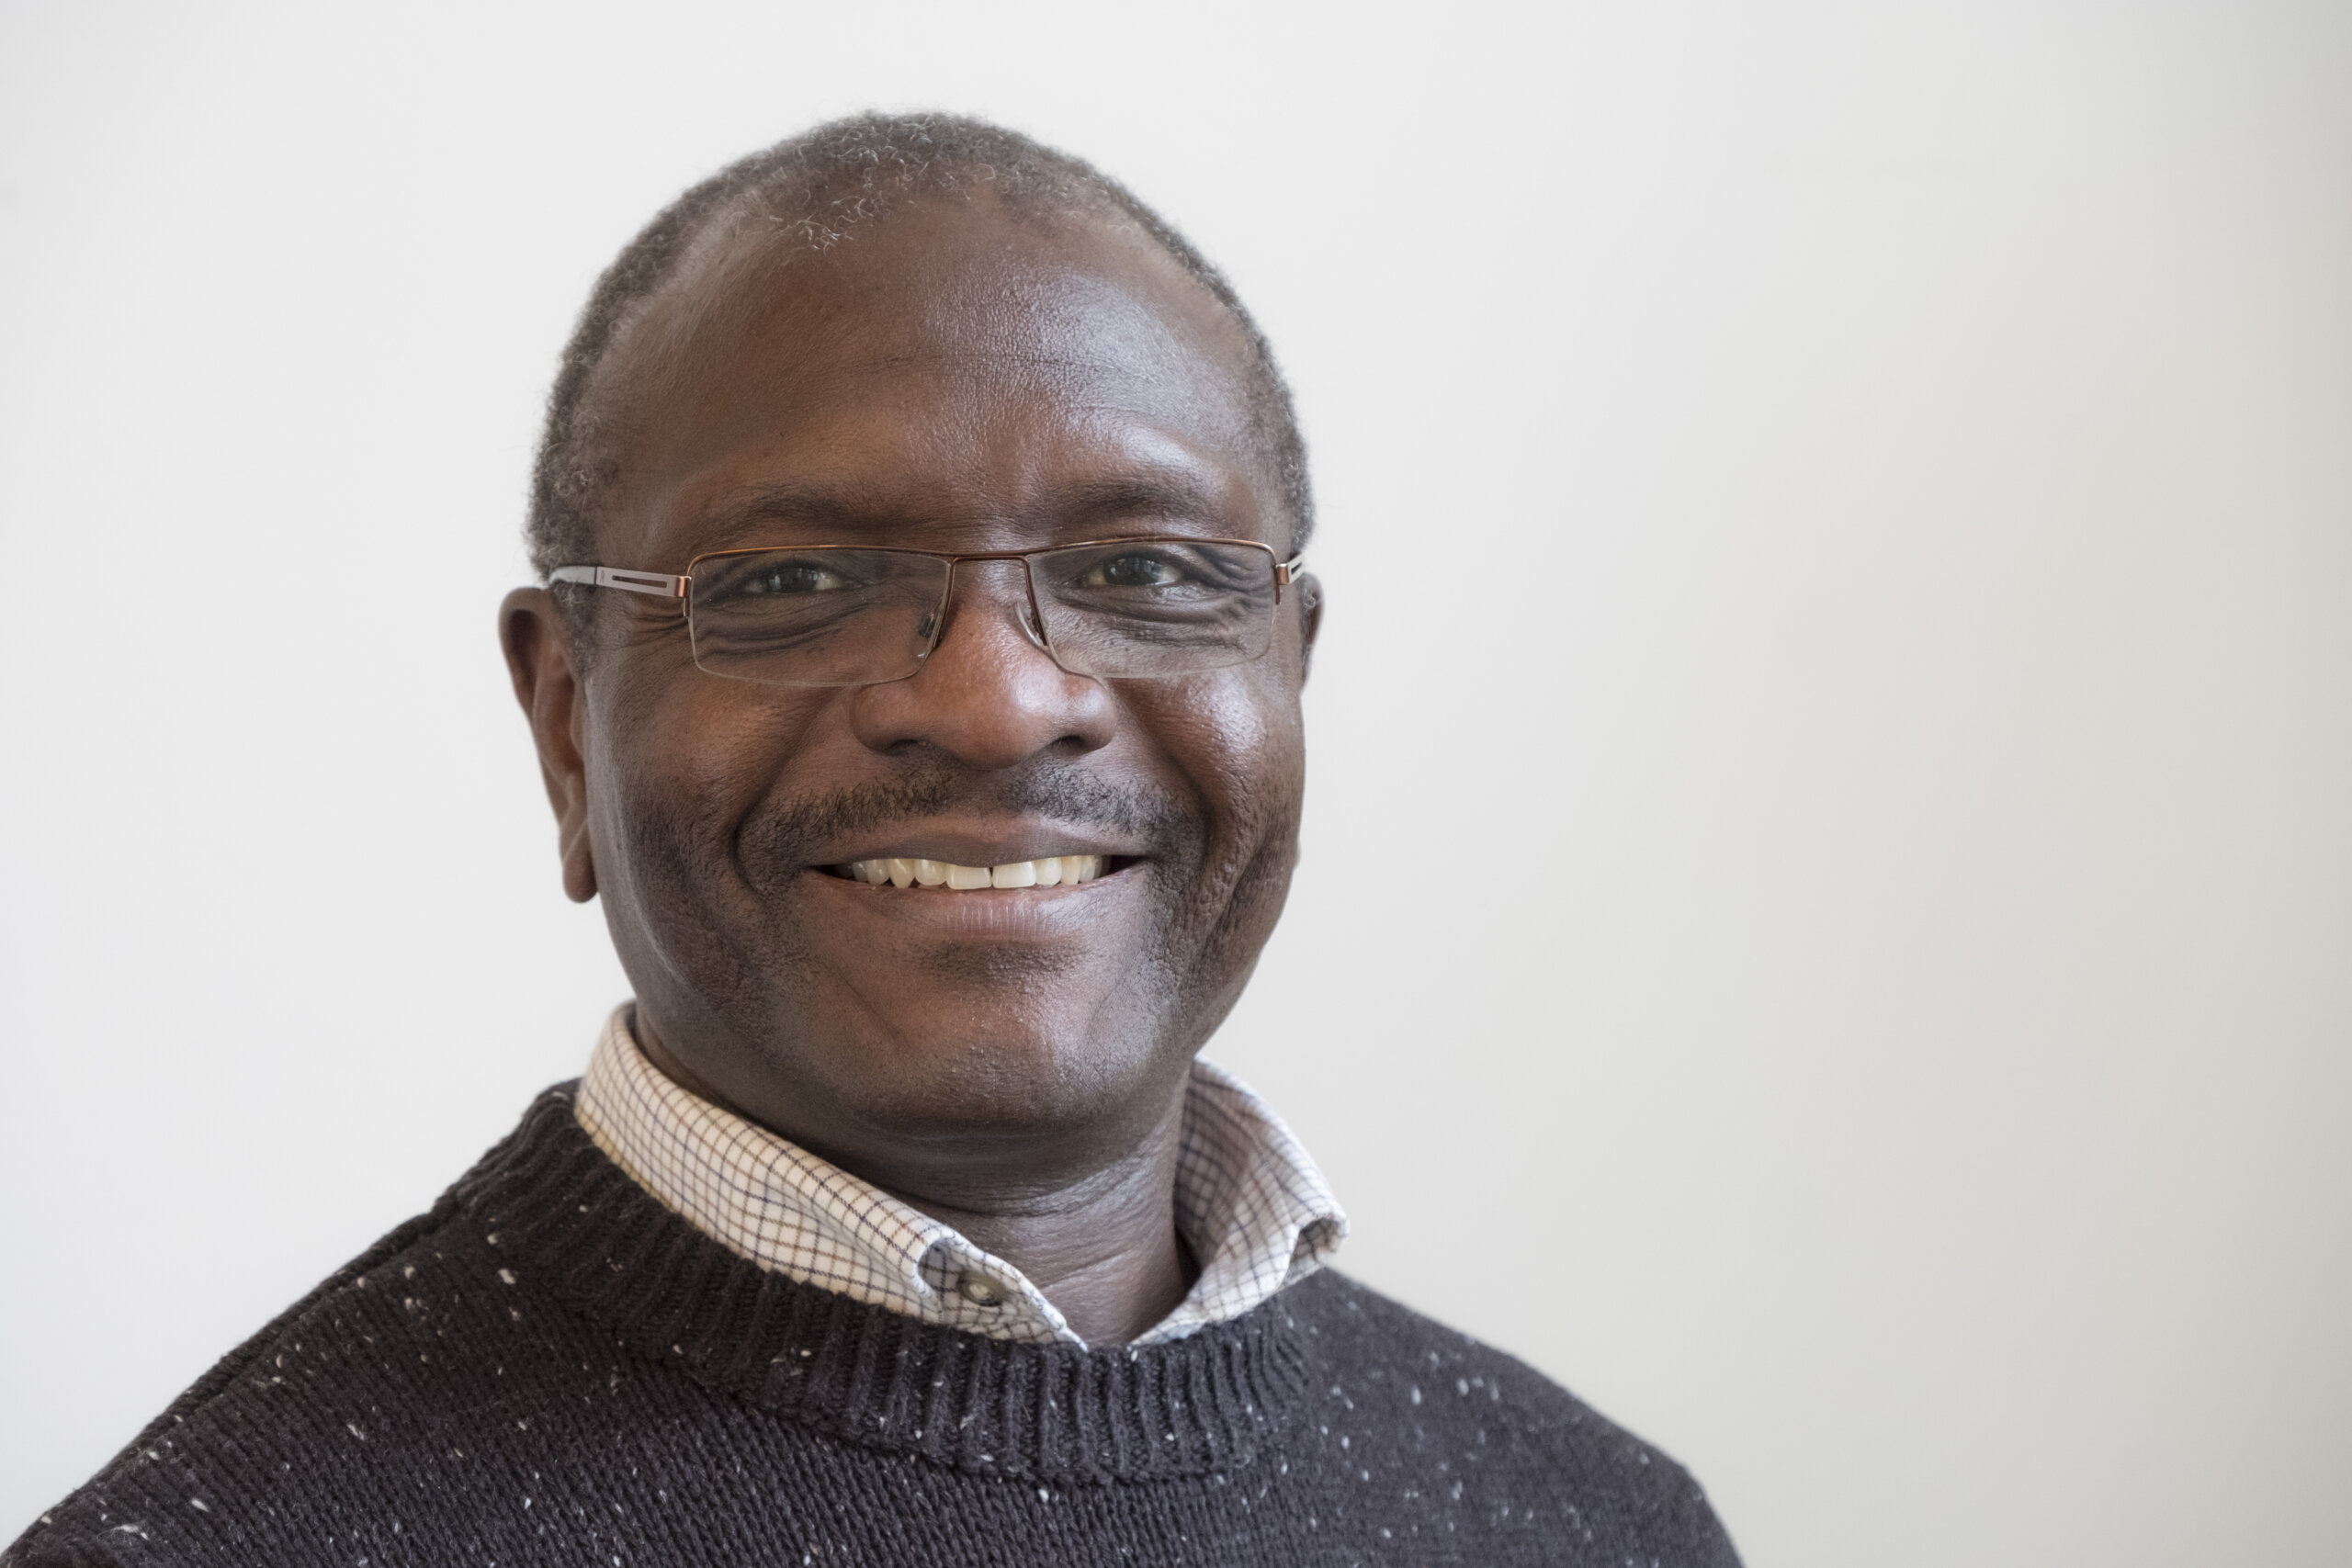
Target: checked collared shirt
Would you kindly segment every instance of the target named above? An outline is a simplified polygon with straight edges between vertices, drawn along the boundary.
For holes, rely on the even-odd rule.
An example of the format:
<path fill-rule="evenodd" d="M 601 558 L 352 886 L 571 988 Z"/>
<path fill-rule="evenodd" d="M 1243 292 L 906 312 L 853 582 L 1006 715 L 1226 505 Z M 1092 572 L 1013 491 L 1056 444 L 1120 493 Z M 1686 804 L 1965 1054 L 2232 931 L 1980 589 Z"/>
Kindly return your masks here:
<path fill-rule="evenodd" d="M 626 1004 L 612 1015 L 594 1053 L 575 1104 L 579 1122 L 600 1149 L 662 1204 L 755 1266 L 929 1323 L 1008 1341 L 1082 1345 L 1059 1311 L 1012 1264 L 980 1249 L 954 1229 L 781 1137 L 684 1089 L 655 1068 L 634 1042 Z M 1203 1325 L 1236 1318 L 1322 1266 L 1346 1237 L 1347 1222 L 1321 1173 L 1282 1120 L 1237 1078 L 1196 1059 L 1187 1090 L 1175 1189 L 1176 1225 L 1202 1270 L 1183 1302 L 1134 1343 L 1146 1346 L 1182 1338 Z"/>

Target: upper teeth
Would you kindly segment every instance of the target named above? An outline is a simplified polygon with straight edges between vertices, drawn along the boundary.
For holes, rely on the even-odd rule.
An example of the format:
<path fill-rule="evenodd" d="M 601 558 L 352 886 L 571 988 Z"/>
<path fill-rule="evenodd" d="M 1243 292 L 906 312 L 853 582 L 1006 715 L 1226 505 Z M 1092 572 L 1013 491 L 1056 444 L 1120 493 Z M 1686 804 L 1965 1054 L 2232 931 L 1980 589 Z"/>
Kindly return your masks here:
<path fill-rule="evenodd" d="M 1101 855 L 1068 855 L 976 867 L 924 859 L 888 858 L 855 861 L 838 868 L 849 878 L 874 885 L 943 886 L 953 891 L 1075 885 L 1102 876 L 1107 858 Z"/>

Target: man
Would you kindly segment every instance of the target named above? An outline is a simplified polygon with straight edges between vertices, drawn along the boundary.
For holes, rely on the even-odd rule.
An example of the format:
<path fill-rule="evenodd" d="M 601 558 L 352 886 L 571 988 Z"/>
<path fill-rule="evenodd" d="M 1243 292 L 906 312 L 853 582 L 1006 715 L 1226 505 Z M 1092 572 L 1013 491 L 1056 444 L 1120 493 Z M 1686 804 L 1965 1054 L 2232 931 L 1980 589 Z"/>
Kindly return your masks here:
<path fill-rule="evenodd" d="M 1731 1563 L 1731 1547 L 1688 1475 L 1534 1373 L 1325 1269 L 1345 1224 L 1317 1170 L 1269 1109 L 1196 1055 L 1246 984 L 1292 875 L 1304 774 L 1300 701 L 1323 600 L 1302 565 L 1311 515 L 1302 446 L 1271 352 L 1224 280 L 1161 220 L 1083 164 L 965 119 L 868 118 L 826 127 L 722 172 L 659 216 L 601 280 L 560 368 L 536 482 L 530 538 L 547 584 L 508 596 L 501 635 L 554 807 L 567 891 L 601 900 L 637 999 L 613 1017 L 581 1082 L 555 1089 L 428 1213 L 398 1229 L 229 1358 L 10 1551 L 8 1562 Z"/>

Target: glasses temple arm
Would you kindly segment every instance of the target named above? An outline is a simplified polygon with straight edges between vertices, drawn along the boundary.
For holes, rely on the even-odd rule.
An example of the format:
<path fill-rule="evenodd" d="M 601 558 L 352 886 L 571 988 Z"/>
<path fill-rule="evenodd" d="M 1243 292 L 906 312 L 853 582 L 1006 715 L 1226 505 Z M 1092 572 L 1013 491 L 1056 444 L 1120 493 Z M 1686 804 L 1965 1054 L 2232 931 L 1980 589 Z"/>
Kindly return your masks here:
<path fill-rule="evenodd" d="M 608 587 L 658 597 L 683 599 L 687 595 L 688 579 L 684 576 L 644 572 L 591 565 L 573 565 L 556 568 L 548 574 L 548 584 L 572 583 L 598 587 Z"/>

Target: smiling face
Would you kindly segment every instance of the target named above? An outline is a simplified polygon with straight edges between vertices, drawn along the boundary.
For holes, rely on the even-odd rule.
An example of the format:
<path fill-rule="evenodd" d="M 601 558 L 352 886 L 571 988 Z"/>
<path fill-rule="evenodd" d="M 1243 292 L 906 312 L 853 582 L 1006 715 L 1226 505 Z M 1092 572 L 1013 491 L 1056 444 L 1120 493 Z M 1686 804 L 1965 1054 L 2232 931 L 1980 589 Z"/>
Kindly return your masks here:
<path fill-rule="evenodd" d="M 1294 861 L 1304 765 L 1298 701 L 1317 605 L 1311 579 L 1284 593 L 1267 650 L 1246 662 L 1169 679 L 1095 679 L 1064 671 L 1024 630 L 1019 562 L 959 564 L 944 626 L 916 674 L 875 684 L 801 688 L 724 678 L 697 668 L 676 603 L 600 590 L 591 608 L 596 646 L 578 680 L 545 607 L 511 600 L 507 633 L 565 832 L 572 888 L 599 892 L 655 1058 L 745 1114 L 885 1185 L 918 1190 L 972 1158 L 1012 1159 L 1046 1183 L 1118 1156 L 1168 1118 L 1192 1056 L 1234 1002 L 1282 907 Z M 983 200 L 915 203 L 820 254 L 729 239 L 707 247 L 616 343 L 593 396 L 618 468 L 598 530 L 601 564 L 676 574 L 707 552 L 773 546 L 886 546 L 952 553 L 1022 550 L 1140 535 L 1258 540 L 1288 556 L 1288 524 L 1250 415 L 1245 340 L 1220 306 L 1142 234 L 1115 222 L 1012 217 Z"/>

